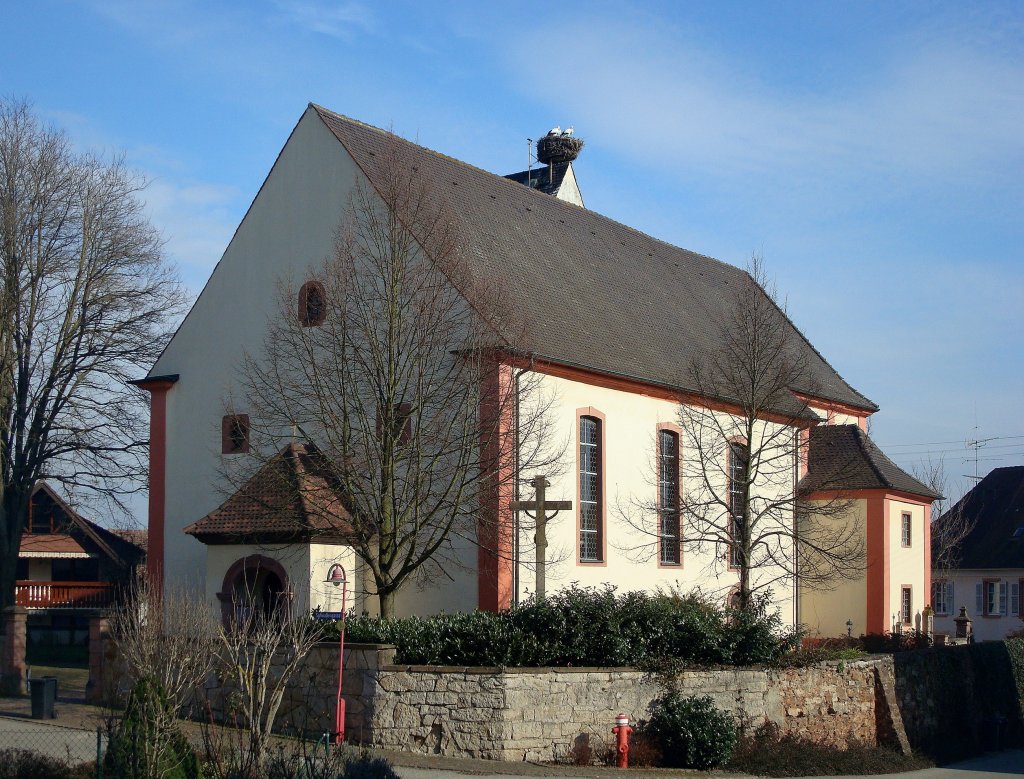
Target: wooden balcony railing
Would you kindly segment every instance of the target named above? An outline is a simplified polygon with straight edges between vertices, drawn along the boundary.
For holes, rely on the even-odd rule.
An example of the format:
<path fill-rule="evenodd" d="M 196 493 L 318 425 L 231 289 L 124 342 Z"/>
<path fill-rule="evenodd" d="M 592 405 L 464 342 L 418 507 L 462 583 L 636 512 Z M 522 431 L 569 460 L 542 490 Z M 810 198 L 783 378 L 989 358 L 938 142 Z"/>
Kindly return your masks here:
<path fill-rule="evenodd" d="M 112 605 L 114 598 L 114 590 L 110 583 L 77 582 L 20 581 L 16 583 L 16 605 L 32 609 L 93 609 L 106 607 Z"/>

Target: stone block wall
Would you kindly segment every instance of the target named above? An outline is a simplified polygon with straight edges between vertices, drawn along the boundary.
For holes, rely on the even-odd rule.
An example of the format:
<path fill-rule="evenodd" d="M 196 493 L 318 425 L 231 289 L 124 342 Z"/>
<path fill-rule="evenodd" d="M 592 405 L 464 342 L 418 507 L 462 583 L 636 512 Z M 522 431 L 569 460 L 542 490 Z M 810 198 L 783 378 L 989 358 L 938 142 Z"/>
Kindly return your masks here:
<path fill-rule="evenodd" d="M 349 740 L 391 749 L 446 755 L 517 761 L 558 759 L 581 740 L 610 744 L 614 715 L 625 711 L 634 722 L 649 719 L 653 703 L 662 693 L 662 685 L 647 674 L 631 669 L 551 668 L 531 669 L 466 668 L 393 665 L 394 647 L 350 644 L 346 647 L 343 692 L 346 702 L 346 733 Z M 842 747 L 852 740 L 872 744 L 893 731 L 887 712 L 879 721 L 875 690 L 881 667 L 891 680 L 892 658 L 797 669 L 722 669 L 681 672 L 675 682 L 684 695 L 707 695 L 745 727 L 754 728 L 765 722 L 774 722 L 781 730 Z M 323 643 L 315 648 L 287 691 L 278 720 L 280 730 L 314 733 L 334 731 L 338 646 Z M 224 717 L 231 691 L 212 680 L 208 693 L 215 716 Z"/>
<path fill-rule="evenodd" d="M 346 646 L 343 691 L 346 704 L 346 737 L 350 741 L 412 752 L 513 761 L 559 759 L 582 740 L 598 751 L 612 742 L 611 729 L 616 713 L 625 712 L 634 722 L 647 720 L 663 688 L 659 680 L 634 669 L 567 668 L 496 669 L 393 665 L 395 647 L 351 644 Z M 795 669 L 724 669 L 684 671 L 674 681 L 683 695 L 709 695 L 718 708 L 730 712 L 741 726 L 752 729 L 771 721 L 782 731 L 842 747 L 852 741 L 874 745 L 882 741 L 905 746 L 897 699 L 893 688 L 893 659 L 884 658 Z M 318 735 L 334 731 L 338 665 L 338 645 L 325 643 L 314 648 L 287 688 L 277 720 L 277 730 Z M 211 677 L 205 693 L 214 718 L 232 721 L 231 681 Z"/>
<path fill-rule="evenodd" d="M 910 743 L 914 748 L 942 760 L 953 759 L 985 751 L 1019 745 L 1024 738 L 1022 711 L 1024 704 L 1024 671 L 1011 655 L 1012 642 L 993 641 L 960 646 L 940 647 L 895 655 L 895 695 Z"/>
<path fill-rule="evenodd" d="M 375 677 L 367 736 L 374 745 L 392 749 L 503 760 L 555 760 L 580 740 L 609 741 L 615 714 L 625 712 L 635 721 L 648 719 L 654 702 L 662 693 L 662 686 L 647 674 L 630 669 L 477 669 L 422 667 L 383 668 Z M 815 740 L 845 746 L 851 739 L 873 745 L 878 742 L 875 709 L 875 665 L 885 660 L 777 671 L 758 669 L 729 669 L 683 672 L 675 681 L 683 695 L 707 695 L 746 728 L 773 721 L 783 732 L 793 732 Z"/>

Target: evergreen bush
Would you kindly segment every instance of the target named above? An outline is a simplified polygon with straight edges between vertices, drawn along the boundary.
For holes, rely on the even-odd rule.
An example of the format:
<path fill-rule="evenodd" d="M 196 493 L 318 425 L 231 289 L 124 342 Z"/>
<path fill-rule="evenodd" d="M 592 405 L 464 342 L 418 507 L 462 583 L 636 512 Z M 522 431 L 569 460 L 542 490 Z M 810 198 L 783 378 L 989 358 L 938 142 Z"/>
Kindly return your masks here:
<path fill-rule="evenodd" d="M 706 696 L 681 696 L 677 691 L 670 691 L 656 705 L 646 732 L 653 736 L 660 746 L 663 765 L 671 767 L 694 768 L 704 770 L 716 767 L 726 762 L 731 756 L 737 741 L 736 727 L 731 716 L 715 707 L 711 698 Z"/>
<path fill-rule="evenodd" d="M 767 609 L 767 600 L 745 613 L 718 607 L 702 596 L 636 592 L 617 594 L 614 587 L 582 588 L 574 586 L 543 599 L 532 599 L 500 613 L 481 612 L 383 620 L 366 616 L 347 619 L 347 641 L 395 644 L 398 662 L 407 664 L 508 667 L 573 666 L 627 666 L 653 668 L 667 657 L 683 666 L 765 664 L 795 647 L 795 636 L 783 631 L 779 617 Z"/>
<path fill-rule="evenodd" d="M 164 692 L 152 681 L 144 678 L 137 682 L 129 695 L 122 718 L 113 731 L 104 759 L 104 775 L 126 779 L 201 779 L 202 772 L 195 752 L 179 729 Z"/>

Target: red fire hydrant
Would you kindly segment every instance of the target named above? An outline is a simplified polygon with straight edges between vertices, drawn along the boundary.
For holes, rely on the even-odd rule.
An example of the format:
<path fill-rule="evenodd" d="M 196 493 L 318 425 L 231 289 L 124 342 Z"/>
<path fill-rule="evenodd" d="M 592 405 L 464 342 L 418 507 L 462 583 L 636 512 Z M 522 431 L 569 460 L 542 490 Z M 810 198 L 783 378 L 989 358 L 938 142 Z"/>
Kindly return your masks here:
<path fill-rule="evenodd" d="M 616 726 L 611 730 L 617 737 L 617 766 L 620 768 L 628 768 L 629 737 L 633 730 L 629 724 L 629 719 L 627 715 L 623 713 L 619 713 L 616 717 Z"/>

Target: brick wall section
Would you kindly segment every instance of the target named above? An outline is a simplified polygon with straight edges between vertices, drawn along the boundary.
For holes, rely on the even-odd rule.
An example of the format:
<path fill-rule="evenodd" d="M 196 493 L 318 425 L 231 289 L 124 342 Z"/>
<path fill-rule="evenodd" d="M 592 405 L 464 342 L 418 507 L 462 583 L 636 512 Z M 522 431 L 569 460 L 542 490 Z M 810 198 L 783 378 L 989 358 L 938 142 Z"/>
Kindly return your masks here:
<path fill-rule="evenodd" d="M 27 665 L 26 661 L 27 635 L 27 608 L 13 606 L 4 609 L 3 616 L 4 627 L 2 657 L 2 666 L 0 666 L 0 693 L 11 695 L 20 695 L 26 692 Z"/>

